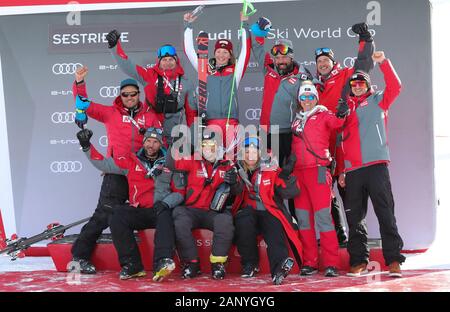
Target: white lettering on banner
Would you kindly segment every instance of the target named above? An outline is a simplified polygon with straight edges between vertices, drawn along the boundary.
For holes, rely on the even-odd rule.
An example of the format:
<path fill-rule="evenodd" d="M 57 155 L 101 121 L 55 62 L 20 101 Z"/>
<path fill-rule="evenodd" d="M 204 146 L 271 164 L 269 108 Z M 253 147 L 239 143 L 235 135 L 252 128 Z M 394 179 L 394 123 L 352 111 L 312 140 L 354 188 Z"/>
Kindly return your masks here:
<path fill-rule="evenodd" d="M 287 28 L 283 30 L 278 29 L 274 29 L 270 32 L 269 33 L 267 37 L 269 39 L 288 39 L 289 37 L 289 32 Z"/>
<path fill-rule="evenodd" d="M 304 28 L 296 29 L 298 28 L 293 28 L 295 35 L 297 39 L 303 38 L 307 39 L 309 38 L 313 39 L 334 38 L 341 38 L 341 27 L 338 28 L 333 30 L 330 28 L 325 29 L 321 30 L 314 30 L 310 28 L 306 29 Z"/>
<path fill-rule="evenodd" d="M 57 33 L 52 36 L 52 43 L 55 45 L 67 45 L 88 44 L 92 44 L 107 43 L 106 36 L 109 33 L 105 32 L 103 33 L 79 33 L 69 34 L 65 33 L 63 34 Z M 122 32 L 121 35 L 121 42 L 124 43 L 130 42 L 128 38 L 129 34 L 128 32 Z"/>
<path fill-rule="evenodd" d="M 50 142 L 51 145 L 55 145 L 59 144 L 63 145 L 72 144 L 78 144 L 78 140 L 74 139 L 60 139 L 62 140 L 51 139 Z"/>
<path fill-rule="evenodd" d="M 223 32 L 217 33 L 209 33 L 209 40 L 215 40 L 226 39 L 231 40 L 231 30 L 224 30 Z"/>
<path fill-rule="evenodd" d="M 255 68 L 259 67 L 259 64 L 256 62 L 249 62 L 247 67 L 250 68 Z"/>
<path fill-rule="evenodd" d="M 111 65 L 99 65 L 99 70 L 117 70 L 118 66 L 119 65 L 115 65 L 113 64 Z"/>
<path fill-rule="evenodd" d="M 368 25 L 381 25 L 381 6 L 379 2 L 377 1 L 371 1 L 367 3 L 366 9 L 369 10 L 373 10 L 367 14 L 367 18 L 366 21 Z"/>
<path fill-rule="evenodd" d="M 350 28 L 347 28 L 347 36 L 351 38 L 355 38 L 359 36 L 352 31 L 352 27 L 348 27 Z M 374 35 L 375 37 L 376 33 L 375 29 L 369 29 L 369 31 L 373 37 Z"/>
<path fill-rule="evenodd" d="M 62 96 L 73 95 L 73 94 L 72 90 L 63 90 L 61 91 L 53 90 L 50 92 L 51 96 L 57 96 L 61 95 Z"/>
<path fill-rule="evenodd" d="M 244 92 L 261 92 L 263 91 L 263 87 L 244 87 Z"/>

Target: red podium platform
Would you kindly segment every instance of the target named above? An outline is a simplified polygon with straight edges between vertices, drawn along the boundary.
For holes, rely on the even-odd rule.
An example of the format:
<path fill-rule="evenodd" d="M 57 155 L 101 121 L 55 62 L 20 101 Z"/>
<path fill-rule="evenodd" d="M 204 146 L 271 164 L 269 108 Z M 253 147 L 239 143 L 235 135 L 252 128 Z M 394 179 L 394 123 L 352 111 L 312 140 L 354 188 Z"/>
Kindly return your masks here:
<path fill-rule="evenodd" d="M 98 270 L 108 270 L 119 271 L 120 267 L 116 251 L 109 235 L 104 235 L 97 241 L 97 245 L 92 256 L 92 261 Z M 58 272 L 63 272 L 67 271 L 67 266 L 71 259 L 71 252 L 72 244 L 78 235 L 72 235 L 48 244 L 48 249 Z M 210 273 L 210 266 L 209 257 L 211 252 L 212 242 L 212 232 L 208 230 L 194 230 L 193 233 L 197 243 L 202 271 L 206 273 Z M 151 271 L 152 267 L 154 230 L 145 230 L 138 233 L 137 237 L 143 263 L 146 270 Z M 232 246 L 229 254 L 227 266 L 227 272 L 232 273 L 241 273 L 240 256 L 237 250 L 236 246 Z M 266 252 L 266 243 L 260 238 L 258 243 L 260 259 L 260 267 L 261 273 L 266 274 L 270 273 L 269 263 Z M 386 268 L 380 247 L 372 247 L 370 250 L 370 261 L 374 261 L 374 266 L 379 266 L 380 269 L 385 270 Z M 339 249 L 340 261 L 340 265 L 339 270 L 348 270 L 349 266 L 349 256 L 346 249 Z M 180 268 L 178 255 L 174 258 L 177 265 L 177 272 Z M 291 273 L 298 273 L 299 269 L 296 263 Z M 324 266 L 320 263 L 320 270 Z M 292 258 L 292 251 L 290 253 Z"/>

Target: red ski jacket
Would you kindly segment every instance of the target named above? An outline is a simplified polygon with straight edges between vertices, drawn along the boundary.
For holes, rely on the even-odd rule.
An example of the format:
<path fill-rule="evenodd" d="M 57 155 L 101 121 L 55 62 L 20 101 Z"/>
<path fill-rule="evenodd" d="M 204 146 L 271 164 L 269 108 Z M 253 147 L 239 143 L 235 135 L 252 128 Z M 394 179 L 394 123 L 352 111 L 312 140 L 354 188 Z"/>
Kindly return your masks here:
<path fill-rule="evenodd" d="M 130 116 L 128 110 L 124 107 L 120 95 L 114 101 L 112 106 L 108 106 L 92 102 L 86 111 L 88 116 L 100 122 L 105 124 L 108 139 L 107 156 L 117 158 L 121 156 L 126 156 L 130 153 L 136 153 L 142 147 L 143 135 L 139 133 L 138 127 L 130 120 Z M 145 105 L 139 102 L 139 107 L 137 113 L 132 117 L 140 128 L 156 127 L 161 128 L 162 126 L 154 113 Z M 86 85 L 84 82 L 78 84 L 74 81 L 73 88 L 73 93 L 76 98 L 78 94 L 87 98 Z"/>
<path fill-rule="evenodd" d="M 374 43 L 362 41 L 359 44 L 358 56 L 355 62 L 355 66 L 351 68 L 342 68 L 339 62 L 335 64 L 330 74 L 325 77 L 318 74 L 318 76 L 320 83 L 316 83 L 316 87 L 318 91 L 321 105 L 327 107 L 331 112 L 335 113 L 337 109 L 338 101 L 344 95 L 348 94 L 350 90 L 347 84 L 350 77 L 356 69 L 365 70 L 368 74 L 373 67 L 372 55 L 374 50 Z"/>
<path fill-rule="evenodd" d="M 331 159 L 331 154 L 329 150 L 330 135 L 343 126 L 344 122 L 344 119 L 339 119 L 330 111 L 324 107 L 316 106 L 318 111 L 306 117 L 306 121 L 301 132 L 296 129 L 302 128 L 302 120 L 298 114 L 292 125 L 292 131 L 294 134 L 292 141 L 292 153 L 296 154 L 297 160 L 295 165 L 295 169 L 302 169 L 320 166 L 329 166 Z"/>
<path fill-rule="evenodd" d="M 232 208 L 233 216 L 242 208 L 249 206 L 258 209 L 255 198 L 260 197 L 260 203 L 264 208 L 281 222 L 288 238 L 291 243 L 291 247 L 294 246 L 293 252 L 301 267 L 303 251 L 300 239 L 297 225 L 293 221 L 292 217 L 283 202 L 283 199 L 288 199 L 293 198 L 299 194 L 298 184 L 295 177 L 291 176 L 286 180 L 279 177 L 281 170 L 278 166 L 267 165 L 263 170 L 259 169 L 251 176 L 251 181 L 248 181 L 247 177 L 242 178 L 242 174 L 247 175 L 240 170 L 240 183 L 244 184 L 243 191 L 237 194 Z M 247 178 L 247 182 L 243 181 Z"/>
<path fill-rule="evenodd" d="M 188 127 L 192 124 L 197 114 L 197 107 L 195 89 L 193 84 L 186 76 L 178 58 L 176 67 L 172 70 L 161 70 L 158 65 L 159 60 L 156 58 L 156 64 L 151 67 L 147 68 L 137 65 L 132 62 L 124 51 L 119 40 L 116 47 L 111 50 L 112 54 L 120 68 L 128 75 L 141 83 L 144 87 L 146 99 L 146 104 L 155 110 L 157 94 L 158 86 L 158 76 L 167 78 L 164 81 L 164 93 L 168 95 L 176 88 L 178 78 L 179 78 L 178 95 L 178 112 L 176 113 L 156 113 L 161 123 L 165 126 L 165 130 L 170 131 L 176 122 L 181 123 L 179 116 L 175 116 L 180 114 L 185 115 Z M 171 119 L 170 124 L 165 125 L 165 119 Z"/>
<path fill-rule="evenodd" d="M 232 167 L 228 161 L 219 161 L 213 166 L 210 162 L 205 160 L 180 159 L 175 161 L 174 168 L 176 170 L 187 172 L 186 200 L 185 203 L 186 206 L 208 210 L 217 189 L 224 181 L 225 172 Z M 211 183 L 205 185 L 205 179 L 211 179 Z"/>

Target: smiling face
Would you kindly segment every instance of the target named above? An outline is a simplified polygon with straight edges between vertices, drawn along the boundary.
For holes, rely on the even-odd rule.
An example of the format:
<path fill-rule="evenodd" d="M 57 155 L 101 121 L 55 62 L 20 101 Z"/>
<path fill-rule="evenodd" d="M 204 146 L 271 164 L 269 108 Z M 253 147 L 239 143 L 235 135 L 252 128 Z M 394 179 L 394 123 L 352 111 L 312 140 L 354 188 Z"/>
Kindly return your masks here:
<path fill-rule="evenodd" d="M 309 111 L 315 107 L 317 105 L 318 101 L 315 95 L 314 95 L 310 93 L 305 93 L 300 96 L 300 100 L 299 101 L 303 111 L 305 112 Z"/>
<path fill-rule="evenodd" d="M 135 106 L 139 103 L 139 91 L 135 86 L 129 85 L 131 86 L 125 86 L 125 87 L 121 89 L 121 98 L 123 105 L 127 108 L 131 108 Z"/>
<path fill-rule="evenodd" d="M 259 160 L 259 152 L 258 148 L 251 145 L 245 149 L 244 161 L 246 165 L 250 168 L 255 168 Z"/>
<path fill-rule="evenodd" d="M 364 95 L 368 90 L 367 82 L 363 80 L 352 80 L 350 83 L 352 92 L 354 95 L 358 97 Z"/>
<path fill-rule="evenodd" d="M 216 161 L 217 155 L 217 145 L 215 141 L 213 140 L 203 140 L 202 143 L 202 152 L 203 158 L 212 163 L 213 163 Z"/>
<path fill-rule="evenodd" d="M 320 75 L 325 76 L 329 74 L 331 72 L 334 65 L 332 60 L 328 57 L 323 55 L 324 56 L 319 56 L 316 61 L 316 66 L 317 70 Z"/>
<path fill-rule="evenodd" d="M 170 56 L 166 56 L 166 57 L 161 58 L 159 64 L 159 68 L 164 71 L 165 70 L 171 70 L 175 69 L 176 65 L 177 65 L 176 60 L 174 57 Z"/>
<path fill-rule="evenodd" d="M 293 61 L 291 57 L 287 55 L 283 55 L 279 54 L 274 57 L 274 61 L 275 65 L 279 72 L 280 71 L 285 72 L 290 68 L 292 67 L 292 65 Z"/>
<path fill-rule="evenodd" d="M 231 55 L 229 51 L 225 49 L 221 48 L 217 48 L 214 54 L 216 61 L 216 65 L 221 66 L 227 65 L 230 59 L 231 59 Z"/>
<path fill-rule="evenodd" d="M 157 156 L 161 147 L 161 143 L 156 139 L 154 138 L 147 138 L 143 144 L 144 149 L 147 157 L 153 158 Z"/>

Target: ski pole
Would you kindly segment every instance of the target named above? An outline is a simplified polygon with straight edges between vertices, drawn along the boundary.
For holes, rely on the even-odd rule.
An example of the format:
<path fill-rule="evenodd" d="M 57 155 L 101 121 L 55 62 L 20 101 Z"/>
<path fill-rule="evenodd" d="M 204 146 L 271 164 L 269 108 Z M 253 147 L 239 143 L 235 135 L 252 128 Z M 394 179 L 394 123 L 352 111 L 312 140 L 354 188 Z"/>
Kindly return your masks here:
<path fill-rule="evenodd" d="M 251 16 L 255 14 L 257 10 L 254 7 L 252 3 L 248 0 L 243 0 L 243 5 L 242 12 L 245 17 L 247 17 Z M 226 126 L 226 130 L 228 130 L 231 111 L 232 100 L 234 92 L 234 88 L 236 77 L 236 71 L 234 71 L 233 76 L 231 91 L 230 96 Z M 243 25 L 243 21 L 241 21 L 240 26 L 239 33 L 242 34 Z M 246 12 L 249 10 L 250 8 L 250 12 Z"/>

